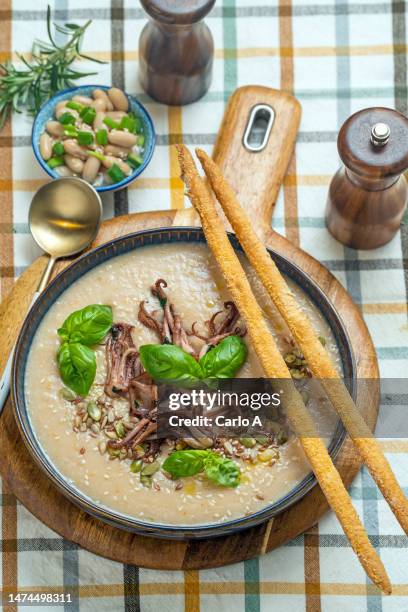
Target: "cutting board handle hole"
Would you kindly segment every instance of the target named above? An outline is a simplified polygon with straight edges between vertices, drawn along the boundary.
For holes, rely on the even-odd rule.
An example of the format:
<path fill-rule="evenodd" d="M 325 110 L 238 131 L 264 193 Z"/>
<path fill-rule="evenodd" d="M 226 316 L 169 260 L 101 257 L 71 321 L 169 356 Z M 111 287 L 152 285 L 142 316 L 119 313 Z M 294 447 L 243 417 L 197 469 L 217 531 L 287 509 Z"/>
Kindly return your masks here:
<path fill-rule="evenodd" d="M 250 152 L 261 152 L 267 145 L 274 121 L 275 117 L 275 112 L 271 106 L 264 104 L 256 104 L 251 110 L 243 138 L 243 146 Z"/>

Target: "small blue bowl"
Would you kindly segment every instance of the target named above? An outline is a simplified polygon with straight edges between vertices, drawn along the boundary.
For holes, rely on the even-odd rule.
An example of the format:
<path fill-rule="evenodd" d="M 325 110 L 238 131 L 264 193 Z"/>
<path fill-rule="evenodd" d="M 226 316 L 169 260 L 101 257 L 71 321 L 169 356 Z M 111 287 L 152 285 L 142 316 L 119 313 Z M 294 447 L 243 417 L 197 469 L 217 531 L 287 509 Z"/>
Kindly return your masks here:
<path fill-rule="evenodd" d="M 101 89 L 107 91 L 110 87 L 106 86 L 102 86 L 98 84 L 75 87 L 61 91 L 44 104 L 38 112 L 34 120 L 32 131 L 32 147 L 37 160 L 45 172 L 51 177 L 55 179 L 60 178 L 59 174 L 55 171 L 49 168 L 48 164 L 43 159 L 40 153 L 39 146 L 40 135 L 44 132 L 46 123 L 50 120 L 55 119 L 54 111 L 57 104 L 62 101 L 70 99 L 76 95 L 83 95 L 91 98 L 93 89 Z M 117 191 L 127 186 L 139 176 L 145 169 L 151 160 L 155 146 L 156 140 L 156 136 L 152 119 L 150 115 L 142 104 L 129 94 L 125 94 L 129 101 L 129 107 L 132 112 L 141 119 L 145 138 L 145 143 L 143 157 L 143 163 L 128 176 L 120 182 L 110 185 L 95 187 L 96 191 L 100 193 Z"/>

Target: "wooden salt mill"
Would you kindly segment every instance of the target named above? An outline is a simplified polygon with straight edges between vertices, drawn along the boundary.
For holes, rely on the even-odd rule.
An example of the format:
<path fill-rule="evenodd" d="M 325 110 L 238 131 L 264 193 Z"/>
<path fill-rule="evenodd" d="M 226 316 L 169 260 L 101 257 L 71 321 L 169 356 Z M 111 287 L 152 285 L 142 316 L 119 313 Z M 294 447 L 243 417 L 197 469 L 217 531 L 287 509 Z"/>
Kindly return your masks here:
<path fill-rule="evenodd" d="M 154 99 L 165 104 L 174 105 L 182 105 L 190 103 L 202 97 L 208 89 L 211 82 L 214 44 L 210 30 L 202 20 L 213 7 L 215 0 L 141 0 L 141 4 L 151 18 L 142 31 L 139 42 L 139 76 L 142 87 Z"/>
<path fill-rule="evenodd" d="M 343 125 L 338 136 L 338 151 L 344 165 L 334 176 L 330 185 L 326 213 L 326 223 L 329 230 L 335 238 L 345 245 L 358 249 L 373 249 L 388 243 L 399 229 L 408 198 L 407 181 L 402 173 L 408 168 L 408 118 L 396 111 L 388 108 L 376 107 L 362 110 L 349 117 Z"/>

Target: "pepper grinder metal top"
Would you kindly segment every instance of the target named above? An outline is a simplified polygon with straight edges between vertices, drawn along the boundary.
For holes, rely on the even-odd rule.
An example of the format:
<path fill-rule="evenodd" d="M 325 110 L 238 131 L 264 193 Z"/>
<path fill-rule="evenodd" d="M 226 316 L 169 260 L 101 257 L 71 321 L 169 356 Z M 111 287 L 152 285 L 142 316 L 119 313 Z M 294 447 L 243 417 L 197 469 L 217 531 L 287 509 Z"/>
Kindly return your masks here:
<path fill-rule="evenodd" d="M 139 77 L 142 86 L 151 97 L 160 102 L 171 105 L 182 105 L 190 103 L 202 97 L 208 89 L 211 82 L 214 45 L 211 32 L 202 20 L 213 7 L 216 0 L 141 0 L 141 4 L 151 18 L 142 31 L 139 41 Z"/>
<path fill-rule="evenodd" d="M 348 246 L 360 249 L 371 249 L 384 245 L 392 239 L 400 225 L 408 199 L 408 186 L 403 173 L 408 167 L 408 118 L 392 109 L 378 107 L 365 109 L 354 114 L 343 124 L 338 137 L 338 151 L 344 165 L 334 176 L 330 185 L 326 213 L 326 223 L 329 230 L 336 239 Z"/>

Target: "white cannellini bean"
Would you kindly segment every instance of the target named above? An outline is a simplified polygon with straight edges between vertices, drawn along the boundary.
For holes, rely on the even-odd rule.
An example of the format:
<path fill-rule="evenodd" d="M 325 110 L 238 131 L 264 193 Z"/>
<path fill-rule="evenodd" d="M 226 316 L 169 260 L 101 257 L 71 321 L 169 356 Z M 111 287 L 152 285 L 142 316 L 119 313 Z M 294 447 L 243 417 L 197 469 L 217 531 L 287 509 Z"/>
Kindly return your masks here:
<path fill-rule="evenodd" d="M 130 148 L 119 147 L 111 144 L 107 144 L 109 145 L 106 145 L 104 150 L 105 154 L 110 156 L 119 157 L 125 159 L 128 155 L 132 153 L 132 149 Z"/>
<path fill-rule="evenodd" d="M 92 106 L 97 112 L 101 111 L 103 112 L 107 110 L 106 103 L 104 99 L 102 98 L 97 98 L 97 99 L 93 101 Z"/>
<path fill-rule="evenodd" d="M 48 133 L 45 132 L 41 135 L 39 145 L 40 151 L 42 158 L 46 161 L 50 159 L 52 155 L 52 139 Z"/>
<path fill-rule="evenodd" d="M 66 108 L 66 105 L 68 101 L 67 99 L 56 104 L 55 108 L 55 112 L 59 111 Z"/>
<path fill-rule="evenodd" d="M 126 96 L 122 90 L 114 87 L 113 87 L 108 90 L 108 95 L 116 110 L 118 110 L 127 112 L 129 104 L 128 105 L 128 100 Z"/>
<path fill-rule="evenodd" d="M 69 155 L 84 160 L 88 157 L 88 152 L 86 148 L 82 147 L 78 144 L 76 140 L 72 139 L 68 139 L 63 142 L 65 152 Z"/>
<path fill-rule="evenodd" d="M 116 157 L 110 156 L 105 156 L 104 160 L 102 162 L 103 166 L 107 168 L 111 168 L 110 167 L 115 164 L 127 175 L 131 174 L 132 170 L 129 165 L 125 163 L 122 159 Z"/>
<path fill-rule="evenodd" d="M 89 156 L 84 165 L 82 173 L 82 178 L 92 184 L 95 180 L 99 171 L 100 165 L 100 160 L 92 156 Z"/>
<path fill-rule="evenodd" d="M 59 176 L 64 177 L 69 177 L 73 175 L 72 171 L 66 166 L 64 164 L 63 166 L 56 167 L 55 170 Z"/>
<path fill-rule="evenodd" d="M 81 174 L 83 170 L 84 166 L 84 162 L 80 159 L 69 154 L 64 155 L 64 160 L 67 167 L 73 172 L 77 174 Z"/>
<path fill-rule="evenodd" d="M 123 111 L 113 111 L 105 113 L 107 114 L 105 115 L 115 121 L 119 121 L 127 114 Z"/>
<path fill-rule="evenodd" d="M 105 113 L 103 112 L 97 112 L 94 120 L 93 125 L 94 130 L 98 130 L 104 128 L 108 130 L 108 128 L 103 122 L 103 121 L 105 117 Z"/>
<path fill-rule="evenodd" d="M 79 118 L 79 116 L 78 112 L 73 109 L 63 107 L 58 108 L 60 109 L 56 108 L 55 113 L 56 118 L 59 119 L 64 113 L 68 112 L 71 114 L 77 119 Z"/>
<path fill-rule="evenodd" d="M 92 94 L 95 100 L 98 99 L 103 99 L 105 102 L 106 106 L 106 110 L 110 111 L 114 111 L 114 107 L 108 96 L 104 90 L 98 89 L 94 89 L 96 90 L 93 90 Z"/>
<path fill-rule="evenodd" d="M 72 98 L 73 101 L 86 106 L 92 106 L 94 101 L 92 98 L 80 95 L 77 95 Z"/>
<path fill-rule="evenodd" d="M 51 135 L 55 137 L 60 137 L 64 135 L 63 126 L 57 121 L 56 121 L 51 120 L 46 123 L 46 131 Z"/>
<path fill-rule="evenodd" d="M 123 147 L 132 147 L 137 144 L 137 136 L 129 132 L 121 131 L 117 130 L 113 130 L 108 133 L 108 137 L 109 143 Z"/>

